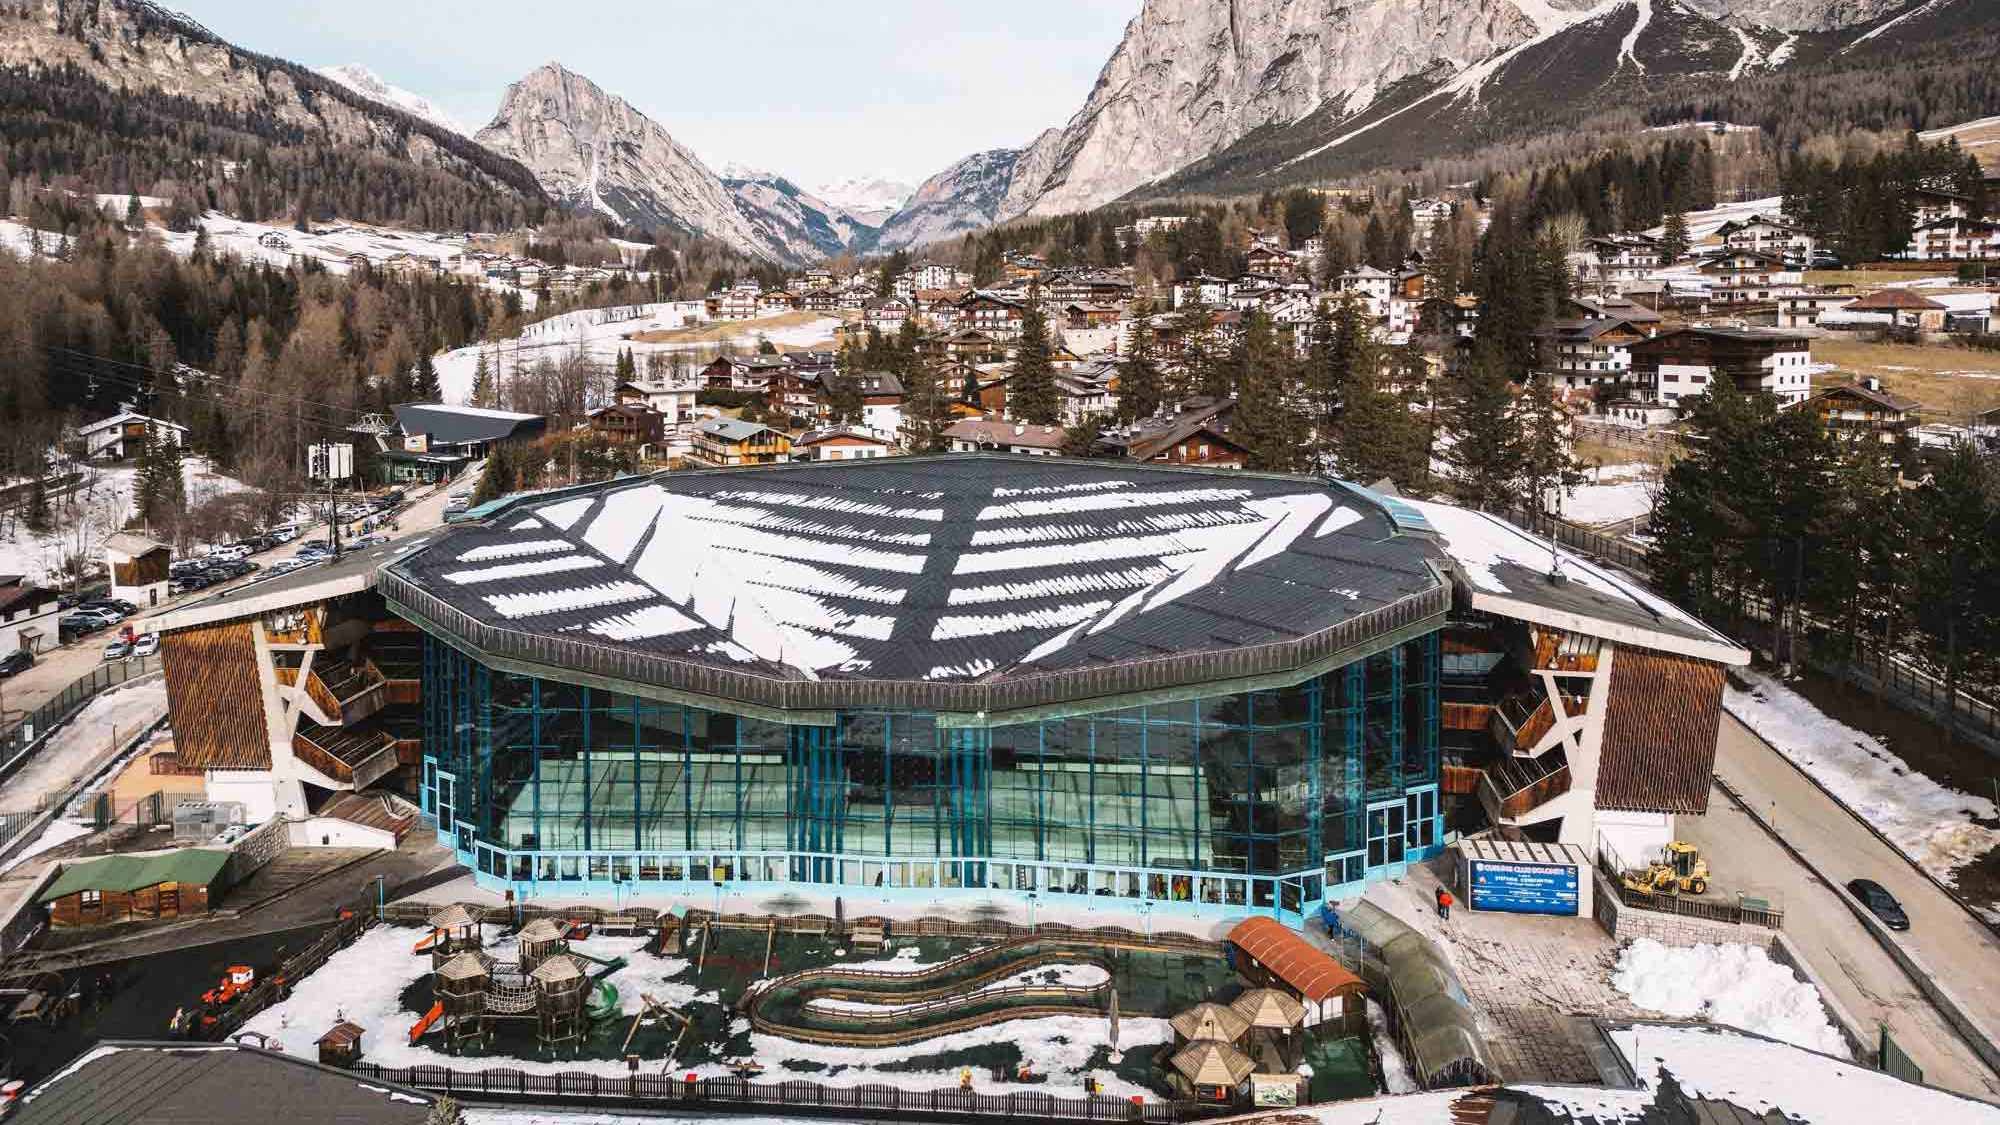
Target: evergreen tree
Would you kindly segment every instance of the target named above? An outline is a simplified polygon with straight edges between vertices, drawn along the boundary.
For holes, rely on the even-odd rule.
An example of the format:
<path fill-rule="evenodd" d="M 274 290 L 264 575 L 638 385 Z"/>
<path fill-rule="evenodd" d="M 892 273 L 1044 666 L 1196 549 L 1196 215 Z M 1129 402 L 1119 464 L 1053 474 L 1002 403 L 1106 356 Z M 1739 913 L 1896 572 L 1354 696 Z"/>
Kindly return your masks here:
<path fill-rule="evenodd" d="M 435 403 L 443 401 L 440 379 L 432 354 L 427 349 L 418 357 L 414 390 L 418 401 Z M 629 355 L 624 357 L 629 361 Z"/>
<path fill-rule="evenodd" d="M 1018 420 L 1032 424 L 1053 425 L 1061 418 L 1060 392 L 1055 384 L 1051 350 L 1045 318 L 1038 302 L 1027 302 L 1022 324 L 1022 334 L 1012 366 L 1007 391 L 1008 413 Z"/>
<path fill-rule="evenodd" d="M 518 469 L 514 447 L 504 443 L 492 447 L 488 453 L 483 473 L 470 499 L 470 506 L 477 507 L 505 496 L 519 489 Z"/>
<path fill-rule="evenodd" d="M 1297 468 L 1302 460 L 1306 424 L 1300 407 L 1297 380 L 1298 369 L 1287 344 L 1279 338 L 1268 316 L 1259 308 L 1246 317 L 1240 350 L 1241 365 L 1235 432 L 1240 433 L 1247 451 L 1247 467 L 1254 470 L 1284 472 Z"/>
<path fill-rule="evenodd" d="M 1150 417 L 1162 406 L 1163 381 L 1159 365 L 1154 356 L 1149 307 L 1142 303 L 1134 317 L 1130 348 L 1118 365 L 1118 420 L 1126 423 Z"/>
<path fill-rule="evenodd" d="M 911 453 L 929 453 L 943 451 L 944 445 L 943 432 L 952 422 L 951 395 L 940 372 L 930 363 L 917 360 L 911 364 L 903 379 L 905 392 L 903 412 L 904 443 Z"/>
<path fill-rule="evenodd" d="M 482 350 L 478 355 L 470 395 L 471 405 L 491 408 L 497 401 L 491 368 L 489 364 L 487 353 Z"/>
<path fill-rule="evenodd" d="M 1338 435 L 1338 457 L 1341 473 L 1359 482 L 1371 484 L 1386 477 L 1403 490 L 1416 489 L 1429 479 L 1430 435 L 1422 419 L 1413 413 L 1406 393 L 1383 385 L 1383 354 L 1365 335 L 1360 346 L 1351 352 L 1342 392 L 1342 407 Z"/>
<path fill-rule="evenodd" d="M 1450 384 L 1442 421 L 1444 452 L 1450 490 L 1464 505 L 1497 513 L 1506 510 L 1515 498 L 1520 459 L 1513 415 L 1513 394 L 1505 363 L 1492 344 L 1479 344 Z"/>
<path fill-rule="evenodd" d="M 138 196 L 135 194 L 128 197 L 128 202 L 125 215 L 125 225 L 130 230 L 140 230 L 143 226 L 143 217 Z"/>
<path fill-rule="evenodd" d="M 827 384 L 827 408 L 830 421 L 837 425 L 858 424 L 864 416 L 864 404 L 857 376 L 844 369 L 838 369 Z"/>
<path fill-rule="evenodd" d="M 40 534 L 50 531 L 54 525 L 46 487 L 43 470 L 37 468 L 32 479 L 30 497 L 25 517 L 25 523 L 30 531 Z"/>
<path fill-rule="evenodd" d="M 1513 416 L 1518 445 L 1522 492 L 1526 508 L 1537 513 L 1559 511 L 1561 498 L 1572 493 L 1584 478 L 1568 437 L 1569 415 L 1546 374 L 1535 374 L 1515 401 Z"/>
<path fill-rule="evenodd" d="M 1914 623 L 1943 664 L 1945 693 L 1949 699 L 1957 692 L 1970 654 L 1992 651 L 2000 623 L 2000 480 L 1993 460 L 1962 441 L 1937 466 L 1930 478 L 1918 489 L 1915 505 Z M 1947 736 L 1956 734 L 1956 707 L 1944 709 Z"/>
<path fill-rule="evenodd" d="M 1667 214 L 1661 241 L 1662 260 L 1666 264 L 1676 262 L 1686 256 L 1692 244 L 1685 208 L 1677 205 Z"/>

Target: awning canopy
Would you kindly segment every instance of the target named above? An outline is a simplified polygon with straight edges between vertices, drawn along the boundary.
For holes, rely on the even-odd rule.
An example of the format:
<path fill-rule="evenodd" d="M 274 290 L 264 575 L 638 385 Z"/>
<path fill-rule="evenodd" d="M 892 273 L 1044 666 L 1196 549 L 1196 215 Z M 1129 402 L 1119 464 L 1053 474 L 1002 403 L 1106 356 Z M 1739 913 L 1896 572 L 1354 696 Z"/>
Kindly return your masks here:
<path fill-rule="evenodd" d="M 1230 931 L 1227 940 L 1290 987 L 1309 1003 L 1318 1004 L 1328 999 L 1366 991 L 1364 982 L 1328 954 L 1310 944 L 1300 935 L 1270 917 L 1252 917 L 1240 922 Z"/>

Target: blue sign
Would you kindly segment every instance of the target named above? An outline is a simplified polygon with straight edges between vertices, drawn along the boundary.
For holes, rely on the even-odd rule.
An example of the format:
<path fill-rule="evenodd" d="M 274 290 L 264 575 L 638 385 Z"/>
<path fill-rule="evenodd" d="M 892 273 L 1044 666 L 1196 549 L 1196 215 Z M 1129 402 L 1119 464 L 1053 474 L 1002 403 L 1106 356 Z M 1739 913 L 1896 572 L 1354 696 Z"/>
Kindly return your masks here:
<path fill-rule="evenodd" d="M 1478 910 L 1575 916 L 1580 910 L 1577 866 L 1569 864 L 1544 864 L 1472 860 L 1470 864 L 1470 907 Z"/>

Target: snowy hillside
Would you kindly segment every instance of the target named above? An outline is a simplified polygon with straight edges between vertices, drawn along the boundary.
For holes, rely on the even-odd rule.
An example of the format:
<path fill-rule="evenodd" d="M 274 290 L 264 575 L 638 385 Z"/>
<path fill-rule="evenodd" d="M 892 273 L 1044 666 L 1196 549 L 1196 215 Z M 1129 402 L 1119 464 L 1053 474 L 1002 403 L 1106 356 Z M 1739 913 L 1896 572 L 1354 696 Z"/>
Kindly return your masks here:
<path fill-rule="evenodd" d="M 390 84 L 359 63 L 319 68 L 319 73 L 368 98 L 464 136 L 471 136 L 470 132 L 433 103 L 420 95 Z"/>
<path fill-rule="evenodd" d="M 86 479 L 71 495 L 50 497 L 56 528 L 47 534 L 36 535 L 23 524 L 10 519 L 0 524 L 0 573 L 21 574 L 38 583 L 55 584 L 62 572 L 65 558 L 76 555 L 93 556 L 102 539 L 121 528 L 133 517 L 137 468 L 131 464 L 112 466 L 91 466 L 85 469 Z M 182 463 L 188 507 L 192 509 L 213 498 L 250 488 L 239 480 L 213 472 L 206 458 L 189 457 Z"/>

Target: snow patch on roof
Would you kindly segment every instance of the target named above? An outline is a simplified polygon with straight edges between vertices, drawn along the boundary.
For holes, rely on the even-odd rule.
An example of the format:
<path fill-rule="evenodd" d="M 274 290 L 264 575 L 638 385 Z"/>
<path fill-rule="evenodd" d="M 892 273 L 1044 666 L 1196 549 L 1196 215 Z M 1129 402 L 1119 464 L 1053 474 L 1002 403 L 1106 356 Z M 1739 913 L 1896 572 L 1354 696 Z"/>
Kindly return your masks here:
<path fill-rule="evenodd" d="M 456 584 L 473 584 L 525 577 L 541 576 L 597 568 L 604 565 L 601 560 L 579 555 L 549 558 L 449 572 L 443 577 Z"/>
<path fill-rule="evenodd" d="M 489 595 L 485 599 L 499 614 L 510 619 L 564 612 L 644 599 L 652 595 L 652 591 L 638 583 L 618 581 L 598 585 L 546 592 Z"/>
<path fill-rule="evenodd" d="M 655 638 L 701 628 L 701 624 L 669 606 L 656 605 L 642 608 L 628 613 L 599 620 L 586 626 L 587 632 L 615 641 L 627 641 Z"/>
<path fill-rule="evenodd" d="M 1363 517 L 1353 509 L 1344 505 L 1334 509 L 1320 524 L 1315 531 L 1315 538 L 1320 538 L 1361 521 Z"/>
<path fill-rule="evenodd" d="M 537 510 L 540 517 L 556 528 L 567 531 L 588 511 L 595 501 L 590 497 L 583 497 L 543 507 Z"/>
<path fill-rule="evenodd" d="M 930 639 L 938 640 L 985 636 L 996 633 L 1067 626 L 1094 618 L 1114 604 L 1108 600 L 1062 604 L 1023 612 L 973 615 L 949 615 L 938 617 Z"/>
<path fill-rule="evenodd" d="M 470 549 L 458 556 L 456 561 L 467 563 L 481 562 L 535 555 L 560 553 L 572 551 L 575 545 L 564 539 L 543 539 L 493 544 Z"/>
<path fill-rule="evenodd" d="M 1032 599 L 1061 595 L 1086 594 L 1115 590 L 1126 590 L 1148 586 L 1172 576 L 1176 571 L 1166 566 L 1139 566 L 1117 571 L 1089 573 L 1031 580 L 1024 582 L 954 587 L 948 593 L 947 604 L 957 606 Z"/>
<path fill-rule="evenodd" d="M 1251 490 L 1236 488 L 1194 488 L 1173 491 L 1135 492 L 1110 491 L 1045 499 L 1022 500 L 985 507 L 976 517 L 979 521 L 1034 518 L 1044 516 L 1103 511 L 1128 508 L 1176 506 L 1187 504 L 1224 504 L 1242 501 L 1252 495 Z"/>

